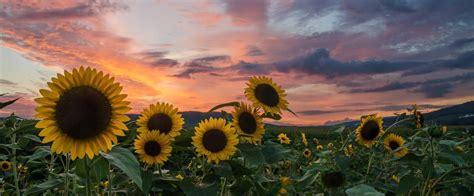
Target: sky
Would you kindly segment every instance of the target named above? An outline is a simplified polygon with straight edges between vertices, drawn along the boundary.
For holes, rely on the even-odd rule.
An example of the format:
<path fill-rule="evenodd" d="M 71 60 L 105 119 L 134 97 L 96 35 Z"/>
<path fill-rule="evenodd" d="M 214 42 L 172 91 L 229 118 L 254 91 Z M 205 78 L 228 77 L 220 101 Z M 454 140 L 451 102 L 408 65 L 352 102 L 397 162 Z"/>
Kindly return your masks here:
<path fill-rule="evenodd" d="M 53 1 L 31 0 L 0 0 L 0 93 L 7 93 L 0 101 L 21 97 L 19 101 L 0 112 L 3 116 L 13 113 L 30 118 L 34 113 L 35 104 L 32 100 L 39 96 L 38 90 L 46 87 L 46 83 L 58 73 L 82 66 L 89 66 L 114 75 L 123 86 L 135 114 L 150 104 L 160 101 L 173 104 L 183 111 L 206 111 L 218 104 L 234 101 L 245 101 L 244 90 L 247 80 L 254 75 L 267 75 L 286 90 L 290 108 L 299 115 L 284 114 L 280 124 L 305 125 L 322 125 L 357 119 L 362 115 L 376 113 L 386 116 L 402 111 L 413 104 L 418 104 L 421 110 L 426 112 L 452 105 L 474 100 L 474 2 L 470 0 L 437 1 L 433 0 L 217 0 L 179 0 L 138 0 L 134 1 L 74 0 Z"/>

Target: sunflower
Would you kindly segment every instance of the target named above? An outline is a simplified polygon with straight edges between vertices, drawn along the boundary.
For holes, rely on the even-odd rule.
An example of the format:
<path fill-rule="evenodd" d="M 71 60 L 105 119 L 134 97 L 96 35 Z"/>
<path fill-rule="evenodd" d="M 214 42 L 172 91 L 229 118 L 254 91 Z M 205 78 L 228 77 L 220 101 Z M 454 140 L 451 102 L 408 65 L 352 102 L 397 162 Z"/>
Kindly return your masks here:
<path fill-rule="evenodd" d="M 17 167 L 19 172 L 22 173 L 27 173 L 28 169 L 28 167 L 22 164 L 19 164 Z"/>
<path fill-rule="evenodd" d="M 367 147 L 371 147 L 376 141 L 377 138 L 383 134 L 384 130 L 383 131 L 383 126 L 382 117 L 380 117 L 375 114 L 374 115 L 370 115 L 362 118 L 359 126 L 357 127 L 356 132 L 356 140 L 357 140 L 359 144 L 364 145 Z"/>
<path fill-rule="evenodd" d="M 319 151 L 323 150 L 323 146 L 321 145 L 317 145 L 316 149 Z"/>
<path fill-rule="evenodd" d="M 195 135 L 192 137 L 193 143 L 199 156 L 206 155 L 209 163 L 213 161 L 217 163 L 222 160 L 228 160 L 236 151 L 236 146 L 239 141 L 235 132 L 235 129 L 229 124 L 227 124 L 225 119 L 221 118 L 214 118 L 210 117 L 212 118 L 201 121 L 195 128 Z"/>
<path fill-rule="evenodd" d="M 334 149 L 334 144 L 332 143 L 328 143 L 327 146 L 328 149 L 330 150 Z"/>
<path fill-rule="evenodd" d="M 280 182 L 282 186 L 288 186 L 290 184 L 291 180 L 289 177 L 282 176 L 281 178 L 280 176 Z"/>
<path fill-rule="evenodd" d="M 308 146 L 308 143 L 305 133 L 301 133 L 302 141 L 302 143 L 306 146 Z"/>
<path fill-rule="evenodd" d="M 311 157 L 311 151 L 307 148 L 305 149 L 304 149 L 303 153 L 304 157 L 308 158 Z"/>
<path fill-rule="evenodd" d="M 288 195 L 288 192 L 286 188 L 280 188 L 277 195 Z"/>
<path fill-rule="evenodd" d="M 179 174 L 175 176 L 176 179 L 180 181 L 182 181 L 184 178 L 185 177 L 180 174 Z"/>
<path fill-rule="evenodd" d="M 405 142 L 403 138 L 402 137 L 395 134 L 391 133 L 384 139 L 384 145 L 386 149 L 392 152 L 393 152 L 396 157 L 402 157 L 406 155 L 408 151 L 409 150 L 405 147 L 403 147 L 403 145 Z"/>
<path fill-rule="evenodd" d="M 114 78 L 94 69 L 81 67 L 78 69 L 73 69 L 71 73 L 65 70 L 64 75 L 57 73 L 57 78 L 53 77 L 51 82 L 47 82 L 50 90 L 44 89 L 39 90 L 42 97 L 34 99 L 40 105 L 34 110 L 38 113 L 34 117 L 42 119 L 35 126 L 43 130 L 38 135 L 44 137 L 42 143 L 47 143 L 52 142 L 51 151 L 56 153 L 71 154 L 71 159 L 82 158 L 86 155 L 91 159 L 101 151 L 107 152 L 111 149 L 113 144 L 117 143 L 117 136 L 125 136 L 123 131 L 128 129 L 124 122 L 130 120 L 125 114 L 132 108 L 128 108 L 129 102 L 123 100 L 128 96 L 121 93 L 122 88 L 119 83 L 114 82 Z"/>
<path fill-rule="evenodd" d="M 171 104 L 159 102 L 155 104 L 151 104 L 148 108 L 144 109 L 137 121 L 138 128 L 138 132 L 153 131 L 158 131 L 165 134 L 165 135 L 169 136 L 171 141 L 174 141 L 174 138 L 178 136 L 183 127 L 184 121 L 182 114 L 178 113 L 178 109 L 173 107 Z"/>
<path fill-rule="evenodd" d="M 350 156 L 354 153 L 354 149 L 352 144 L 349 144 L 344 148 L 344 152 L 346 156 Z"/>
<path fill-rule="evenodd" d="M 264 76 L 254 76 L 249 79 L 249 83 L 247 83 L 247 87 L 248 86 L 245 90 L 245 94 L 248 99 L 253 102 L 253 106 L 257 108 L 262 108 L 266 113 L 277 114 L 281 114 L 281 109 L 285 110 L 288 106 L 288 102 L 285 98 L 286 94 L 281 87 L 274 83 L 272 79 Z"/>
<path fill-rule="evenodd" d="M 239 105 L 239 107 L 235 107 L 235 111 L 232 113 L 233 119 L 232 123 L 238 133 L 243 135 L 242 139 L 250 143 L 255 143 L 262 138 L 265 131 L 264 126 L 262 119 L 260 115 L 256 109 L 252 109 L 251 106 L 246 104 L 242 102 Z"/>
<path fill-rule="evenodd" d="M 341 187 L 344 183 L 345 180 L 344 175 L 342 172 L 336 171 L 332 171 L 334 172 L 328 172 L 324 173 L 321 177 L 322 184 L 328 189 L 337 188 Z"/>
<path fill-rule="evenodd" d="M 399 182 L 400 184 L 400 179 L 397 175 L 393 175 L 392 174 L 391 179 L 398 184 Z"/>
<path fill-rule="evenodd" d="M 139 156 L 141 161 L 149 165 L 158 164 L 162 165 L 166 162 L 171 154 L 172 149 L 169 136 L 166 135 L 157 131 L 146 131 L 140 133 L 134 143 L 134 147 L 135 151 Z"/>
<path fill-rule="evenodd" d="M 1 161 L 0 163 L 2 171 L 9 171 L 11 168 L 11 163 L 9 161 L 3 160 L 5 161 Z"/>
<path fill-rule="evenodd" d="M 285 133 L 281 133 L 278 135 L 278 139 L 281 144 L 291 144 L 291 141 Z"/>
<path fill-rule="evenodd" d="M 413 108 L 414 108 L 413 110 L 413 114 L 415 122 L 415 127 L 418 129 L 423 127 L 424 123 L 424 118 L 422 113 L 417 110 L 417 105 L 414 105 Z"/>
<path fill-rule="evenodd" d="M 319 140 L 317 138 L 313 138 L 312 140 L 313 144 L 318 145 L 319 144 Z"/>

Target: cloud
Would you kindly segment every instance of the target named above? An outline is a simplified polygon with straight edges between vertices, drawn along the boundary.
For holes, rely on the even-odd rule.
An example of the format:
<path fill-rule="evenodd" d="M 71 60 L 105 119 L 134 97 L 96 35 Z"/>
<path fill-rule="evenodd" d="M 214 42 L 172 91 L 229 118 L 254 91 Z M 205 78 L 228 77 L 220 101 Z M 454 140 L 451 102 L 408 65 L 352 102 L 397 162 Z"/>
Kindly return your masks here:
<path fill-rule="evenodd" d="M 203 64 L 220 63 L 226 63 L 230 62 L 230 56 L 224 55 L 219 55 L 217 56 L 210 56 L 199 58 L 192 60 L 193 62 Z"/>
<path fill-rule="evenodd" d="M 182 78 L 190 79 L 193 74 L 200 73 L 206 73 L 214 71 L 216 71 L 218 68 L 211 66 L 207 65 L 203 65 L 195 62 L 187 62 L 182 66 L 186 68 L 184 70 L 177 74 L 171 76 Z"/>
<path fill-rule="evenodd" d="M 247 47 L 247 51 L 246 56 L 261 56 L 265 54 L 262 50 L 257 47 L 257 46 L 250 45 L 248 46 Z"/>
<path fill-rule="evenodd" d="M 255 24 L 258 25 L 262 25 L 266 23 L 267 19 L 267 8 L 268 4 L 266 0 L 225 0 L 225 6 L 227 15 L 229 16 L 234 24 L 242 26 L 246 26 Z"/>
<path fill-rule="evenodd" d="M 10 80 L 0 79 L 0 85 L 7 85 L 8 86 L 17 85 L 17 83 L 9 81 Z"/>

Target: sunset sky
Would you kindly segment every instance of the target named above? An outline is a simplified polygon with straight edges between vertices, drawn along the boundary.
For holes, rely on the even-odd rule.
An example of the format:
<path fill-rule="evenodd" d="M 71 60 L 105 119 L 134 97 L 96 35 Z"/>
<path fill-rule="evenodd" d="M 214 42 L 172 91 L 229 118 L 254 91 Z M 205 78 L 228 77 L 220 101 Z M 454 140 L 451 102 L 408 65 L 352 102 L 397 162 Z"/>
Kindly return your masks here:
<path fill-rule="evenodd" d="M 453 0 L 449 1 L 423 0 L 231 0 L 202 1 L 188 0 L 81 1 L 75 0 L 50 1 L 36 0 L 0 0 L 0 93 L 8 93 L 0 101 L 22 97 L 17 103 L 0 112 L 0 117 L 14 112 L 19 116 L 32 117 L 35 105 L 33 99 L 39 96 L 38 90 L 46 87 L 46 83 L 59 72 L 81 66 L 90 66 L 114 75 L 123 86 L 133 107 L 133 113 L 138 113 L 149 104 L 161 101 L 172 103 L 183 111 L 206 111 L 220 103 L 246 100 L 243 94 L 247 79 L 253 75 L 269 75 L 286 90 L 291 109 L 299 114 L 297 118 L 286 112 L 281 123 L 300 125 L 317 125 L 348 119 L 358 119 L 360 115 L 371 113 L 391 115 L 417 103 L 423 112 L 474 100 L 474 2 L 470 0 Z"/>

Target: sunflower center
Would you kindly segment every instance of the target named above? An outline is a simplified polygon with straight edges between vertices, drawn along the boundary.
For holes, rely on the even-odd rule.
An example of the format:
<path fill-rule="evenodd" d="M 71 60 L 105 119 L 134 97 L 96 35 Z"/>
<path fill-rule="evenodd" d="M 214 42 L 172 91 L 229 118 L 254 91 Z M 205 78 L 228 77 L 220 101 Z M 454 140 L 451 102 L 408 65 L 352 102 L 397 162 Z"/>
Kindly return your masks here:
<path fill-rule="evenodd" d="M 367 140 L 372 140 L 376 138 L 379 134 L 380 130 L 378 125 L 377 122 L 373 121 L 369 121 L 362 127 L 361 134 L 362 138 L 366 139 Z"/>
<path fill-rule="evenodd" d="M 155 114 L 151 116 L 148 122 L 147 126 L 149 130 L 158 130 L 162 133 L 168 134 L 171 131 L 172 127 L 172 118 L 165 114 L 159 113 L 160 114 Z"/>
<path fill-rule="evenodd" d="M 93 137 L 98 135 L 105 131 L 109 124 L 112 116 L 112 107 L 109 100 L 104 94 L 92 87 L 88 86 L 78 86 L 80 87 L 75 87 L 65 92 L 60 98 L 57 103 L 55 116 L 60 129 L 69 136 L 75 139 L 84 139 Z"/>
<path fill-rule="evenodd" d="M 399 143 L 395 141 L 390 141 L 389 144 L 389 148 L 390 146 L 391 150 L 395 150 L 400 147 Z"/>
<path fill-rule="evenodd" d="M 8 169 L 9 168 L 9 164 L 7 163 L 3 163 L 2 166 L 3 169 Z"/>
<path fill-rule="evenodd" d="M 271 85 L 267 84 L 261 84 L 257 85 L 254 92 L 257 100 L 266 105 L 272 107 L 277 106 L 279 102 L 279 95 L 278 93 Z"/>
<path fill-rule="evenodd" d="M 256 120 L 253 115 L 248 112 L 244 112 L 239 115 L 238 123 L 240 128 L 243 132 L 248 134 L 252 134 L 256 131 L 257 127 L 257 123 Z"/>
<path fill-rule="evenodd" d="M 344 177 L 342 173 L 340 172 L 330 172 L 332 173 L 328 173 L 322 176 L 322 180 L 324 185 L 329 188 L 335 188 L 340 187 L 343 183 L 344 181 Z"/>
<path fill-rule="evenodd" d="M 149 141 L 145 143 L 144 148 L 146 154 L 152 156 L 156 156 L 160 154 L 161 150 L 161 146 L 158 142 L 154 141 Z"/>
<path fill-rule="evenodd" d="M 226 147 L 227 143 L 227 138 L 224 132 L 220 130 L 216 129 L 212 129 L 204 133 L 202 141 L 204 147 L 208 150 L 215 153 L 215 152 L 219 152 L 223 150 Z"/>

